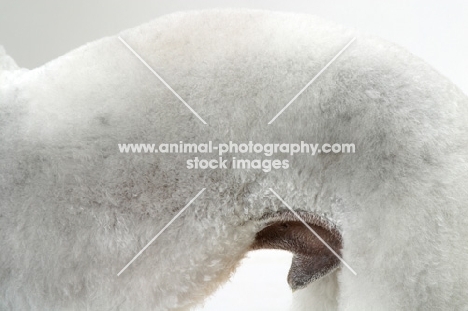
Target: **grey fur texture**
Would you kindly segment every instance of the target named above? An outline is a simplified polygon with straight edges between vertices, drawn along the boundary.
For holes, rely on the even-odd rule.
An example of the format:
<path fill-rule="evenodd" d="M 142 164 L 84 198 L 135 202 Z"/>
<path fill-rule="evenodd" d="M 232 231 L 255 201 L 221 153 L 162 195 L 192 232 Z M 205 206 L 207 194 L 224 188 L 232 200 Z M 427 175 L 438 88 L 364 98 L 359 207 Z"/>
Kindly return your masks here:
<path fill-rule="evenodd" d="M 256 11 L 224 10 L 172 14 L 120 34 L 209 124 L 204 125 L 113 36 L 88 44 L 34 70 L 20 70 L 6 54 L 0 51 L 0 310 L 185 310 L 199 303 L 228 279 L 264 224 L 265 216 L 288 209 L 267 189 L 272 188 L 299 212 L 329 219 L 340 231 L 343 241 L 342 257 L 358 272 L 357 277 L 343 267 L 296 293 L 295 310 L 468 310 L 466 295 L 468 288 L 468 99 L 448 80 L 408 52 L 389 43 L 354 32 L 311 16 Z M 196 155 L 120 154 L 117 143 L 205 142 L 209 141 L 270 142 L 355 143 L 357 153 L 291 157 L 290 168 L 264 173 L 258 170 L 186 170 L 184 161 Z M 358 40 L 270 126 L 266 124 L 354 35 Z M 118 271 L 203 187 L 207 190 L 118 278 Z"/>

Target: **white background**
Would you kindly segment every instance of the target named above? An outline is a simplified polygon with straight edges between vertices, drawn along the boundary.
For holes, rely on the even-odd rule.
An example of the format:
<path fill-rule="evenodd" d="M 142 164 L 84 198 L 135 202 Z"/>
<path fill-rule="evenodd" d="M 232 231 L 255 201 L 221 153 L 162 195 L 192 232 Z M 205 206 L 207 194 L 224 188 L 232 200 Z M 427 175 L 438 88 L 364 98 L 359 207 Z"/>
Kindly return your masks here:
<path fill-rule="evenodd" d="M 292 0 L 283 1 L 273 0 L 252 1 L 240 0 L 219 1 L 209 0 L 202 1 L 174 0 L 169 1 L 89 0 L 73 1 L 61 0 L 0 0 L 0 43 L 21 67 L 34 68 L 88 42 L 149 21 L 159 16 L 176 11 L 208 8 L 235 7 L 253 8 L 314 14 L 353 28 L 376 35 L 399 44 L 424 59 L 468 94 L 468 1 L 379 1 L 361 0 L 357 1 L 307 0 L 298 1 Z M 201 310 L 207 311 L 256 310 L 287 310 L 291 294 L 285 281 L 291 257 L 286 252 L 260 251 L 249 255 L 238 270 L 231 281 L 218 291 Z"/>

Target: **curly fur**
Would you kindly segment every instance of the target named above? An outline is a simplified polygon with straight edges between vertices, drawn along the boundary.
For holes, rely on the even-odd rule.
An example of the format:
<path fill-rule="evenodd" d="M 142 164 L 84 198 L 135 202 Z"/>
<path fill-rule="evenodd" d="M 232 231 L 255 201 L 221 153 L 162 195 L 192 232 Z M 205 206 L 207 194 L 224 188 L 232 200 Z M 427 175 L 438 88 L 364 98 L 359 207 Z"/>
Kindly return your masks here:
<path fill-rule="evenodd" d="M 0 310 L 184 310 L 199 303 L 230 277 L 269 214 L 287 210 L 268 189 L 273 187 L 295 210 L 331 220 L 343 237 L 343 258 L 359 273 L 356 277 L 343 267 L 295 294 L 297 310 L 458 310 L 467 310 L 468 267 L 468 98 L 449 81 L 409 52 L 388 43 L 306 15 L 237 10 L 218 10 L 173 14 L 119 34 L 209 123 L 206 127 L 113 36 L 90 43 L 34 70 L 21 70 L 0 50 Z M 191 155 L 120 154 L 116 144 L 180 142 L 222 141 L 355 143 L 356 154 L 299 156 L 290 159 L 291 168 L 265 173 L 252 170 L 186 170 L 184 163 Z M 266 124 L 354 35 L 358 40 L 270 126 Z M 203 187 L 207 189 L 119 278 L 116 273 Z"/>

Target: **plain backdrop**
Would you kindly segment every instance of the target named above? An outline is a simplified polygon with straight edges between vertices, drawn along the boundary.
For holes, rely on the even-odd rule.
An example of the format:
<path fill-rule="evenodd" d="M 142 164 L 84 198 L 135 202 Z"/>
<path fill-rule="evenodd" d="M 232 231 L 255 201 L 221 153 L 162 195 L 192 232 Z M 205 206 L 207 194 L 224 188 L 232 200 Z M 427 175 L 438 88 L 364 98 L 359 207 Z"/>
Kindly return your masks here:
<path fill-rule="evenodd" d="M 252 8 L 315 14 L 346 26 L 379 36 L 405 47 L 410 51 L 424 59 L 440 72 L 449 78 L 468 95 L 468 81 L 466 77 L 468 70 L 468 1 L 435 1 L 431 0 L 397 1 L 373 1 L 369 0 L 349 1 L 289 0 L 285 1 L 271 0 L 252 1 L 240 0 L 217 1 L 211 0 L 198 1 L 178 0 L 165 1 L 93 0 L 70 1 L 64 0 L 0 0 L 0 43 L 21 67 L 34 68 L 90 41 L 115 34 L 122 30 L 139 25 L 170 12 L 210 8 L 233 7 Z M 286 278 L 291 256 L 285 252 L 259 251 L 248 256 L 231 280 L 209 299 L 204 307 L 198 309 L 203 311 L 234 310 L 286 310 L 289 303 L 291 294 L 286 283 Z"/>

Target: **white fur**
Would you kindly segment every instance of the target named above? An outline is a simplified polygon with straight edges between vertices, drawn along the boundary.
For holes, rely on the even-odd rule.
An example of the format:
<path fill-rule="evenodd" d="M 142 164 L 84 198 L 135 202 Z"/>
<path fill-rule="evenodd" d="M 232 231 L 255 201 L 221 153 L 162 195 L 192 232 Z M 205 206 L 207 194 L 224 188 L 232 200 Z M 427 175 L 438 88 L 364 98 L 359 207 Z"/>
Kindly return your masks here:
<path fill-rule="evenodd" d="M 34 70 L 20 70 L 0 51 L 0 308 L 8 310 L 183 310 L 200 302 L 230 276 L 262 225 L 260 218 L 286 209 L 267 188 L 274 188 L 294 209 L 327 217 L 337 225 L 344 239 L 343 258 L 359 273 L 356 277 L 344 267 L 294 295 L 305 302 L 296 304 L 297 310 L 327 309 L 332 310 L 467 310 L 468 267 L 468 99 L 455 86 L 416 57 L 394 45 L 350 31 L 311 16 L 265 12 L 233 10 L 173 14 L 120 34 L 210 125 L 204 125 L 113 36 L 86 45 Z M 117 143 L 180 142 L 228 141 L 337 143 L 356 143 L 355 155 L 298 156 L 290 158 L 291 168 L 268 173 L 252 170 L 229 170 L 189 171 L 184 162 L 195 155 L 119 154 Z M 115 274 L 203 187 L 207 190 L 119 278 Z M 355 35 L 356 42 L 270 126 L 267 122 Z"/>

